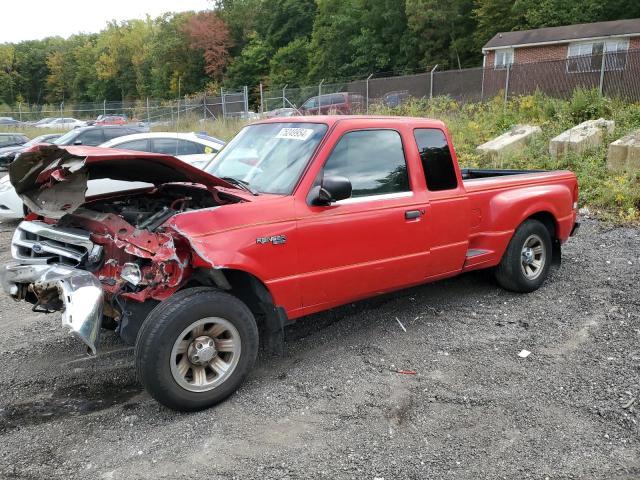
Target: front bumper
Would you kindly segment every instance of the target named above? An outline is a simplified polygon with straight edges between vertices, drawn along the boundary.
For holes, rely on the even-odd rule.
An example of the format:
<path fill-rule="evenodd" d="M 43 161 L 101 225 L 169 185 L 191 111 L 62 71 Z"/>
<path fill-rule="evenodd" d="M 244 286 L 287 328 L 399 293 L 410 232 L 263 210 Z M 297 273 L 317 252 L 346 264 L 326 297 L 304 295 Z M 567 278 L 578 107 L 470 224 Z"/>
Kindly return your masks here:
<path fill-rule="evenodd" d="M 10 263 L 0 270 L 0 283 L 5 291 L 15 298 L 19 298 L 19 292 L 23 291 L 25 286 L 38 298 L 45 292 L 49 295 L 57 293 L 62 315 L 62 325 L 67 328 L 88 347 L 89 354 L 96 354 L 102 320 L 103 301 L 104 295 L 102 286 L 98 279 L 89 272 L 61 265 L 23 265 L 15 263 Z"/>

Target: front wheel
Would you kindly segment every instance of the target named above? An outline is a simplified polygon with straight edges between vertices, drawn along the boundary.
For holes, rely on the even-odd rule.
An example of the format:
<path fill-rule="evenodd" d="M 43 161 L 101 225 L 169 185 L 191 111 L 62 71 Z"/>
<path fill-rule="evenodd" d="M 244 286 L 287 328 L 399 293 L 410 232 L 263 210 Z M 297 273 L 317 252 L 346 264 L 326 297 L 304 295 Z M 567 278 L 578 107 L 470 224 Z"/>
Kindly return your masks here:
<path fill-rule="evenodd" d="M 539 288 L 547 277 L 552 259 L 552 244 L 550 235 L 545 225 L 535 219 L 529 219 L 522 223 L 515 232 L 496 270 L 495 275 L 498 282 L 505 289 L 517 292 L 531 292 Z"/>
<path fill-rule="evenodd" d="M 207 408 L 224 400 L 238 388 L 254 364 L 258 350 L 258 330 L 254 316 L 245 304 L 232 295 L 208 288 L 197 287 L 180 291 L 154 308 L 145 320 L 137 337 L 135 356 L 138 375 L 146 390 L 159 402 L 172 409 L 182 411 L 193 411 Z"/>

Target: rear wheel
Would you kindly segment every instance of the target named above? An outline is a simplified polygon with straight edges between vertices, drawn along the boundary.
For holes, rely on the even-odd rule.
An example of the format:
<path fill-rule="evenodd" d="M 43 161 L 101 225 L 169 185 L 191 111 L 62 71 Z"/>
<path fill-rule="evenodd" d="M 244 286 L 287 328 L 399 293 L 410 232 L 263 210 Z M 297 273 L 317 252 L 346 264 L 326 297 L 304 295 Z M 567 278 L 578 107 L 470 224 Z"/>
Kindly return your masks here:
<path fill-rule="evenodd" d="M 514 234 L 495 273 L 498 283 L 505 289 L 517 292 L 532 292 L 540 287 L 548 275 L 552 257 L 552 244 L 550 235 L 545 225 L 535 219 L 529 219 L 522 223 Z"/>
<path fill-rule="evenodd" d="M 254 364 L 258 349 L 258 329 L 253 315 L 246 305 L 235 297 L 223 292 L 201 287 L 180 291 L 157 306 L 147 317 L 139 332 L 136 344 L 136 365 L 139 378 L 147 390 L 157 401 L 174 410 L 191 411 L 207 408 L 225 399 L 238 388 Z"/>

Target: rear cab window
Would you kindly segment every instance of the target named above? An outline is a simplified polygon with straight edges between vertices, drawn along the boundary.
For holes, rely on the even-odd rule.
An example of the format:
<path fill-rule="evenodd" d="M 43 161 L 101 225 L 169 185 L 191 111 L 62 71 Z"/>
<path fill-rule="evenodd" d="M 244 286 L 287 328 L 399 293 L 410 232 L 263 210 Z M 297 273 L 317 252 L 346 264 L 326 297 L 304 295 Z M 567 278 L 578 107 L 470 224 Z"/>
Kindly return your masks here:
<path fill-rule="evenodd" d="M 339 176 L 346 177 L 352 183 L 352 198 L 371 197 L 382 195 L 411 193 L 406 160 L 401 137 L 398 131 L 385 129 L 371 130 L 358 130 L 345 133 L 338 142 L 324 165 L 321 175 L 326 176 Z"/>
<path fill-rule="evenodd" d="M 428 191 L 439 191 L 456 189 L 458 186 L 458 180 L 450 150 L 445 134 L 442 130 L 434 128 L 414 129 L 414 136 L 419 153 Z"/>

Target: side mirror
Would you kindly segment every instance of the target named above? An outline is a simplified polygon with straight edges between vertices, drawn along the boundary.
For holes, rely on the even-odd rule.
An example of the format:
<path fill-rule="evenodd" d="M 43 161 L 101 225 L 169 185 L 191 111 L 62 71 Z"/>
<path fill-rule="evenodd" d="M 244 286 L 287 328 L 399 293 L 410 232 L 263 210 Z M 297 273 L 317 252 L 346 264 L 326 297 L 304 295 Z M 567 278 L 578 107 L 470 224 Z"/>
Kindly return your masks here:
<path fill-rule="evenodd" d="M 82 141 L 81 140 L 78 140 L 74 141 L 73 145 L 82 145 Z"/>
<path fill-rule="evenodd" d="M 325 206 L 337 201 L 350 198 L 352 193 L 352 187 L 351 183 L 347 178 L 339 176 L 328 176 L 323 179 L 321 186 L 313 187 L 310 197 L 311 204 L 317 206 Z"/>

